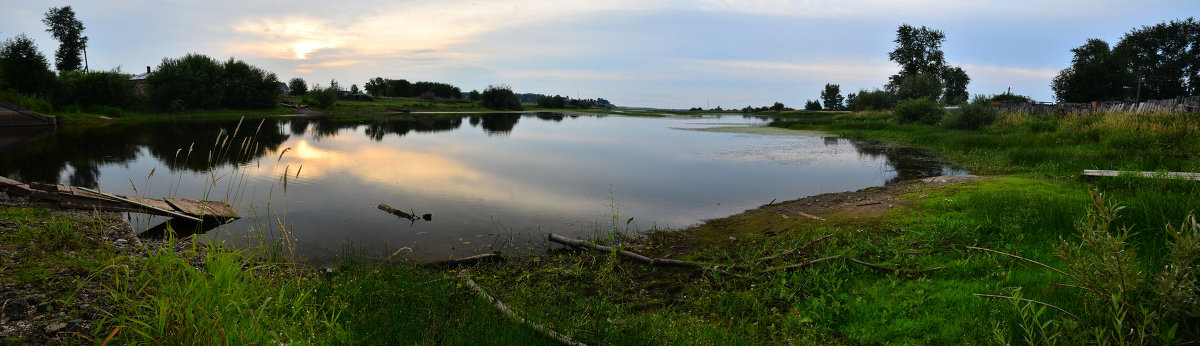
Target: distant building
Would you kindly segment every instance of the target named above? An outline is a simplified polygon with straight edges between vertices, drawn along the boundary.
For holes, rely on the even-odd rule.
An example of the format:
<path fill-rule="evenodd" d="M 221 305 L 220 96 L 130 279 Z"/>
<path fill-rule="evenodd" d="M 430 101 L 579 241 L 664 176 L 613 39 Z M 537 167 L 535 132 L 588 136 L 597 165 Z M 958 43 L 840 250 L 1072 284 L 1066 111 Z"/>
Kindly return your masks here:
<path fill-rule="evenodd" d="M 152 74 L 150 66 L 146 66 L 146 73 L 132 75 L 130 79 L 134 84 L 135 95 L 143 96 L 147 95 L 147 78 Z"/>
<path fill-rule="evenodd" d="M 282 95 L 289 95 L 290 93 L 290 88 L 287 83 L 280 82 L 279 85 L 280 90 L 282 93 Z"/>

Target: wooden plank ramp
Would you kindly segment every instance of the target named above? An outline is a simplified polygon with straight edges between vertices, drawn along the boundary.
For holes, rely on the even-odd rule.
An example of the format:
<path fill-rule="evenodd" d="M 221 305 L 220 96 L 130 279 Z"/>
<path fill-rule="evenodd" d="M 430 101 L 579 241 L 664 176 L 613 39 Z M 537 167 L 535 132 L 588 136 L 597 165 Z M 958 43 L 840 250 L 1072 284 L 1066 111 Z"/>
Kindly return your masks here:
<path fill-rule="evenodd" d="M 32 183 L 26 184 L 0 176 L 0 190 L 10 195 L 57 203 L 61 207 L 67 208 L 119 212 L 131 212 L 179 218 L 195 222 L 212 223 L 225 223 L 242 217 L 230 206 L 225 202 L 196 200 L 177 198 L 155 199 L 136 196 L 116 195 L 111 193 L 79 187 L 57 184 Z"/>
<path fill-rule="evenodd" d="M 1143 177 L 1152 178 L 1184 179 L 1200 181 L 1200 173 L 1188 172 L 1124 172 L 1127 174 L 1139 175 Z M 1092 177 L 1118 177 L 1123 172 L 1115 170 L 1084 170 L 1082 174 L 1083 176 Z"/>

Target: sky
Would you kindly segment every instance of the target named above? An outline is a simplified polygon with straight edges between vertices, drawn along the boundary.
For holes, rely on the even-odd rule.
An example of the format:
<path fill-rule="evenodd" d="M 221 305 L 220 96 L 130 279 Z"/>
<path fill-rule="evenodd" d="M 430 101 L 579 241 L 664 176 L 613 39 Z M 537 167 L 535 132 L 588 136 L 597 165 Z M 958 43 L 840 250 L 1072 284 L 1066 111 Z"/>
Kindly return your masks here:
<path fill-rule="evenodd" d="M 949 65 L 962 67 L 970 76 L 969 93 L 990 95 L 1010 91 L 1042 101 L 1055 101 L 1049 84 L 1056 73 L 1070 64 L 1071 50 L 1093 37 L 1115 44 L 1125 33 L 1140 27 L 1200 14 L 1200 2 L 1189 0 L 1085 0 L 1058 1 L 924 0 L 869 1 L 781 0 L 560 0 L 556 1 L 406 0 L 366 1 L 251 0 L 117 0 L 60 2 L 36 0 L 0 0 L 0 38 L 7 39 L 25 32 L 52 63 L 57 45 L 41 21 L 48 8 L 70 5 L 86 28 L 89 68 L 139 73 L 168 59 L 195 52 L 223 60 L 234 57 L 277 74 L 281 82 L 297 77 L 322 86 L 335 79 L 343 88 L 377 77 L 450 83 L 467 92 L 505 83 L 517 92 L 606 99 L 619 106 L 668 108 L 768 106 L 776 102 L 800 109 L 806 100 L 817 100 L 826 83 L 839 84 L 843 94 L 880 87 L 900 68 L 886 56 L 893 49 L 896 29 L 903 24 L 940 30 L 947 35 L 942 47 Z"/>

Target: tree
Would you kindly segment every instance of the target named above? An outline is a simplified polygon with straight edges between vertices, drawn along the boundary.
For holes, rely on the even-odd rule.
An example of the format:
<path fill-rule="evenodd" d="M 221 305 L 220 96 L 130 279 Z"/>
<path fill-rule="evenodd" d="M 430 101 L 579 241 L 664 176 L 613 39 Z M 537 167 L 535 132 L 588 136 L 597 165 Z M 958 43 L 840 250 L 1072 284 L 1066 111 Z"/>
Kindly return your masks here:
<path fill-rule="evenodd" d="M 48 62 L 45 56 L 41 54 L 32 39 L 23 34 L 6 40 L 0 45 L 0 87 L 13 89 L 20 92 L 34 96 L 48 96 L 54 85 L 55 81 L 54 73 L 50 71 Z"/>
<path fill-rule="evenodd" d="M 828 110 L 841 110 L 842 108 L 843 97 L 840 93 L 840 85 L 827 83 L 820 95 L 823 103 L 823 107 Z"/>
<path fill-rule="evenodd" d="M 821 105 L 818 101 L 812 100 L 807 100 L 805 106 L 805 110 L 815 111 L 820 110 L 821 110 Z"/>
<path fill-rule="evenodd" d="M 902 100 L 920 98 L 924 97 L 936 102 L 944 93 L 946 102 L 953 104 L 965 102 L 968 97 L 966 90 L 970 79 L 960 67 L 951 68 L 946 62 L 941 46 L 946 37 L 942 31 L 923 27 L 918 28 L 905 24 L 898 27 L 895 49 L 889 53 L 889 59 L 900 65 L 901 69 L 897 74 L 890 76 L 886 89 L 894 93 Z M 907 91 L 900 91 L 902 85 L 911 81 L 916 81 L 920 84 L 910 84 Z M 922 89 L 936 84 L 938 88 L 937 92 Z M 922 87 L 918 94 L 913 95 L 914 87 Z M 932 77 L 933 81 L 928 80 L 920 74 Z"/>
<path fill-rule="evenodd" d="M 924 26 L 917 28 L 904 23 L 897 30 L 897 37 L 894 41 L 897 45 L 893 51 L 889 53 L 889 59 L 901 66 L 900 72 L 889 78 L 888 88 L 893 89 L 899 86 L 905 79 L 918 74 L 925 74 L 940 76 L 946 67 L 946 61 L 940 47 L 945 38 L 945 34 L 939 30 L 928 29 Z"/>
<path fill-rule="evenodd" d="M 778 112 L 782 111 L 786 108 L 785 105 L 779 102 L 776 102 L 769 108 L 773 111 Z"/>
<path fill-rule="evenodd" d="M 477 102 L 481 100 L 481 95 L 479 91 L 477 90 L 473 90 L 469 92 L 468 96 L 468 100 L 473 102 Z"/>
<path fill-rule="evenodd" d="M 46 12 L 43 22 L 49 27 L 45 30 L 61 43 L 55 54 L 55 66 L 58 71 L 75 71 L 80 70 L 81 65 L 86 63 L 85 59 L 81 59 L 81 55 L 85 55 L 88 37 L 81 35 L 85 28 L 81 22 L 75 18 L 75 13 L 69 5 L 59 8 L 51 8 Z"/>
<path fill-rule="evenodd" d="M 352 84 L 350 91 L 351 94 L 358 94 L 360 91 L 357 85 L 358 84 Z"/>
<path fill-rule="evenodd" d="M 1163 99 L 1200 94 L 1200 23 L 1192 18 L 1184 20 L 1175 20 L 1134 30 L 1124 35 L 1113 51 L 1119 62 L 1125 65 L 1125 77 L 1130 90 L 1135 98 L 1146 99 Z M 1115 71 L 1120 79 L 1120 72 Z"/>
<path fill-rule="evenodd" d="M 221 99 L 224 95 L 222 79 L 223 69 L 220 63 L 210 57 L 198 54 L 189 54 L 179 59 L 164 58 L 154 73 L 147 77 L 147 91 L 153 104 L 163 109 L 176 110 L 182 107 L 208 109 L 221 107 Z"/>
<path fill-rule="evenodd" d="M 951 105 L 960 105 L 966 103 L 969 97 L 967 90 L 967 86 L 970 80 L 970 78 L 962 68 L 959 67 L 947 68 L 943 73 L 942 78 L 944 85 L 943 97 L 944 103 Z"/>
<path fill-rule="evenodd" d="M 308 93 L 307 83 L 304 79 L 297 77 L 290 80 L 288 84 L 291 95 L 296 96 L 302 96 Z"/>
<path fill-rule="evenodd" d="M 892 95 L 884 90 L 876 89 L 872 91 L 862 90 L 852 100 L 848 101 L 848 108 L 853 111 L 858 111 L 881 110 L 892 108 Z"/>
<path fill-rule="evenodd" d="M 231 108 L 270 108 L 278 102 L 280 94 L 278 77 L 274 74 L 248 64 L 243 61 L 231 58 L 223 64 L 220 78 L 223 88 L 223 96 L 221 100 L 221 106 Z"/>
<path fill-rule="evenodd" d="M 481 105 L 487 108 L 502 110 L 523 110 L 520 101 L 509 86 L 504 84 L 491 85 L 482 92 L 481 97 Z"/>
<path fill-rule="evenodd" d="M 897 88 L 895 93 L 897 98 L 902 101 L 923 98 L 936 102 L 942 94 L 942 83 L 938 78 L 930 74 L 922 73 L 905 78 Z"/>
<path fill-rule="evenodd" d="M 1126 92 L 1127 71 L 1124 70 L 1124 64 L 1114 55 L 1107 42 L 1099 39 L 1088 39 L 1085 44 L 1071 50 L 1074 54 L 1071 66 L 1059 72 L 1053 80 L 1051 86 L 1055 93 L 1057 100 L 1065 102 L 1083 102 L 1124 99 Z"/>

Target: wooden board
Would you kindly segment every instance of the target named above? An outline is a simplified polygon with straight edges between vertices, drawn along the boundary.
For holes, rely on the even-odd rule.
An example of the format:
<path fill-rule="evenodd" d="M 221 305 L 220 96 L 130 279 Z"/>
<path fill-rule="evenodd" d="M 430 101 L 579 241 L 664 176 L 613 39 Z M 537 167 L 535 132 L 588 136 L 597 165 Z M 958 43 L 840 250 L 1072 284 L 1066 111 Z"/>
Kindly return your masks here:
<path fill-rule="evenodd" d="M 231 207 L 224 203 L 211 201 L 202 201 L 183 199 L 167 198 L 167 202 L 181 212 L 189 215 L 217 218 L 240 218 L 240 215 L 234 211 Z"/>
<path fill-rule="evenodd" d="M 120 196 L 120 197 L 148 206 L 160 209 L 167 210 L 175 210 L 172 206 L 165 201 L 158 199 L 145 198 L 136 196 Z M 148 208 L 141 208 L 150 211 L 152 211 Z"/>
<path fill-rule="evenodd" d="M 1196 180 L 1200 181 L 1200 173 L 1184 172 L 1166 172 L 1165 175 L 1160 172 L 1133 172 L 1133 174 L 1148 178 L 1163 177 L 1171 179 L 1183 179 Z M 1084 176 L 1099 177 L 1116 177 L 1120 175 L 1122 171 L 1110 170 L 1084 170 L 1082 174 Z"/>
<path fill-rule="evenodd" d="M 20 197 L 29 196 L 33 190 L 26 184 L 0 176 L 0 190 L 10 195 Z"/>

